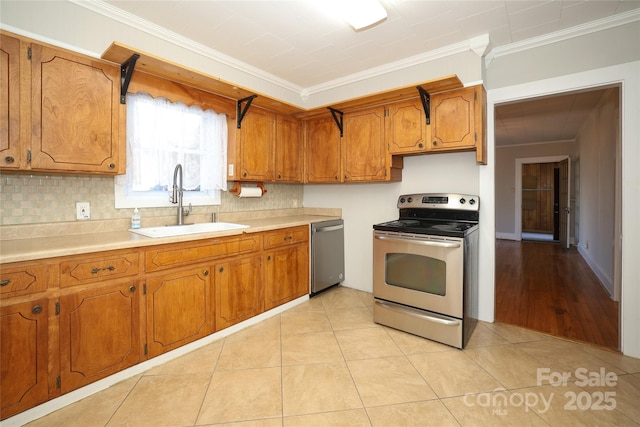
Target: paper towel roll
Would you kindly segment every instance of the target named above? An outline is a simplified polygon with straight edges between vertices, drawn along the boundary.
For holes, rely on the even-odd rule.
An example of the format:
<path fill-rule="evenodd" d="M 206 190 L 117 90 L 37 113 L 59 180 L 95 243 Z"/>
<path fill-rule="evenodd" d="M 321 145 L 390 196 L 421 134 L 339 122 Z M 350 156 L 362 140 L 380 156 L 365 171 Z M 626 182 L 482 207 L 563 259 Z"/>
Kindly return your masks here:
<path fill-rule="evenodd" d="M 258 187 L 242 187 L 238 195 L 238 197 L 243 198 L 258 197 L 262 197 L 262 189 Z"/>

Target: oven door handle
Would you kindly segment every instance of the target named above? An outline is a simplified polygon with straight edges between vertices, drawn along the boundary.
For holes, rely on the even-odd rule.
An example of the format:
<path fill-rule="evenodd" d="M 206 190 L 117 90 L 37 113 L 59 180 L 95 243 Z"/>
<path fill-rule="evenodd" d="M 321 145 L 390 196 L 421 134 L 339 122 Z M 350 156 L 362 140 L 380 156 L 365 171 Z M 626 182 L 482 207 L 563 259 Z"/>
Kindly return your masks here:
<path fill-rule="evenodd" d="M 384 236 L 380 236 L 376 235 L 374 239 L 384 240 L 402 243 L 413 243 L 428 246 L 433 246 L 447 248 L 458 248 L 461 246 L 460 243 L 452 242 L 441 242 L 422 240 L 415 240 L 411 239 L 411 240 L 399 238 Z"/>
<path fill-rule="evenodd" d="M 460 320 L 453 320 L 432 316 L 426 314 L 420 313 L 415 310 L 407 308 L 400 309 L 392 305 L 384 303 L 385 302 L 375 301 L 375 303 L 389 310 L 398 311 L 411 316 L 420 318 L 432 322 L 437 323 L 448 326 L 459 326 L 461 322 Z"/>

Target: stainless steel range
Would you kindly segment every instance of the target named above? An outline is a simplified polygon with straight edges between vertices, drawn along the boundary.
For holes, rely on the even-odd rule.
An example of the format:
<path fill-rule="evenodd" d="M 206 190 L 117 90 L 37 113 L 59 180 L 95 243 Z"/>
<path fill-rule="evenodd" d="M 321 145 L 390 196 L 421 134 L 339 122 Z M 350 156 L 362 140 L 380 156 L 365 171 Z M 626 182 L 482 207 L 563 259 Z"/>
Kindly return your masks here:
<path fill-rule="evenodd" d="M 374 225 L 373 258 L 373 270 L 374 318 L 375 322 L 459 348 L 465 346 L 477 319 L 478 238 L 479 198 L 473 195 L 433 193 L 401 195 L 398 200 L 399 219 Z"/>

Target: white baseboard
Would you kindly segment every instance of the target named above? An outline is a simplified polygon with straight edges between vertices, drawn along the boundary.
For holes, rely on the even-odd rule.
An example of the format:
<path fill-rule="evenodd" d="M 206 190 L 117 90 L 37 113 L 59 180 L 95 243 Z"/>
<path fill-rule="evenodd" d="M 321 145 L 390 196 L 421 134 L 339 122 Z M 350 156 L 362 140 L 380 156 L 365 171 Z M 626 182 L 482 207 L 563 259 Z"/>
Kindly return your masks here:
<path fill-rule="evenodd" d="M 601 269 L 589 255 L 587 251 L 580 245 L 577 246 L 578 251 L 587 264 L 594 273 L 598 278 L 600 282 L 603 287 L 607 292 L 611 298 L 613 298 L 614 292 L 614 288 L 612 279 Z"/>
<path fill-rule="evenodd" d="M 512 240 L 519 241 L 522 239 L 515 233 L 508 233 L 496 232 L 496 239 Z"/>

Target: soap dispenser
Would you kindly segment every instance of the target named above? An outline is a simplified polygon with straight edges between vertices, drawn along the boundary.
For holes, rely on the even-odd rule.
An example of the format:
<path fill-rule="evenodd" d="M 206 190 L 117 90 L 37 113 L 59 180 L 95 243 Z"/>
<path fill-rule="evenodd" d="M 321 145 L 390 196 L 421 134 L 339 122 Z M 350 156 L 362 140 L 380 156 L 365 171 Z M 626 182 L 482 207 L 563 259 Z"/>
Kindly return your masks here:
<path fill-rule="evenodd" d="M 135 208 L 133 214 L 131 218 L 131 229 L 139 229 L 141 226 L 141 219 L 140 214 L 138 208 Z"/>

